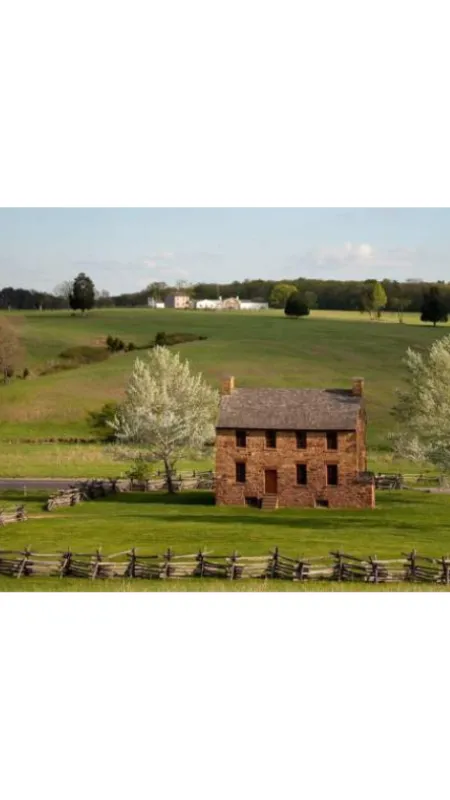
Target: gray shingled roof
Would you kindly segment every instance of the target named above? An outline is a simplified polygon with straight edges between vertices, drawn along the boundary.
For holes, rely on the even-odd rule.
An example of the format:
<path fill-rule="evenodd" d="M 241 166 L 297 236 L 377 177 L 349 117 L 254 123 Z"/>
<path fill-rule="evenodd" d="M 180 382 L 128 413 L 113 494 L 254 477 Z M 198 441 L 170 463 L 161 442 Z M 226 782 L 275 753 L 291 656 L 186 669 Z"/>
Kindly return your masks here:
<path fill-rule="evenodd" d="M 235 390 L 229 395 L 221 396 L 218 428 L 293 430 L 353 430 L 356 426 L 358 413 L 362 403 L 362 397 L 353 396 L 351 390 L 283 389 L 260 388 L 256 389 L 240 388 Z"/>

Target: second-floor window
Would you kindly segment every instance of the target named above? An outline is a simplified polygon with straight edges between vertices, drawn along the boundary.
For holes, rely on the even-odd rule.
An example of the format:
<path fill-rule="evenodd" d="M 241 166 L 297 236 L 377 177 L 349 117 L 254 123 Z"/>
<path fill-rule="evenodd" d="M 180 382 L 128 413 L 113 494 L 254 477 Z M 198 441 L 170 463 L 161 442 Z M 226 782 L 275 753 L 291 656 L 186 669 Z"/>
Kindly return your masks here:
<path fill-rule="evenodd" d="M 236 465 L 236 482 L 241 483 L 245 483 L 246 481 L 246 466 L 245 462 L 237 462 Z"/>
<path fill-rule="evenodd" d="M 244 430 L 237 430 L 236 433 L 236 446 L 241 448 L 245 448 L 246 446 L 246 431 Z"/>
<path fill-rule="evenodd" d="M 306 449 L 307 447 L 307 435 L 306 431 L 297 431 L 296 434 L 296 439 L 297 449 Z"/>
<path fill-rule="evenodd" d="M 266 445 L 267 448 L 276 448 L 277 444 L 277 438 L 276 431 L 272 430 L 268 430 L 265 435 Z"/>
<path fill-rule="evenodd" d="M 326 433 L 327 449 L 330 450 L 337 450 L 338 448 L 338 436 L 337 431 L 329 431 Z"/>

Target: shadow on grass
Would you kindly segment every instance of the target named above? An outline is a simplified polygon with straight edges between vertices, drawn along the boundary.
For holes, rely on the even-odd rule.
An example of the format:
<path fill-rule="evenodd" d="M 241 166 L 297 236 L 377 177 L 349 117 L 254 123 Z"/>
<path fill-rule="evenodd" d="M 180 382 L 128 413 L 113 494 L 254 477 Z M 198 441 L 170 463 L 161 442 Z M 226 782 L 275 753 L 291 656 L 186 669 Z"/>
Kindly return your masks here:
<path fill-rule="evenodd" d="M 22 490 L 22 492 L 15 490 L 5 491 L 0 493 L 0 504 L 4 502 L 4 503 L 21 505 L 29 503 L 37 503 L 44 504 L 49 496 L 49 491 L 35 492 L 28 492 L 25 496 Z"/>
<path fill-rule="evenodd" d="M 170 525 L 183 526 L 181 525 L 195 524 L 199 526 L 214 526 L 231 527 L 241 525 L 252 527 L 275 528 L 289 528 L 300 533 L 304 530 L 322 532 L 327 535 L 345 527 L 349 532 L 357 530 L 360 535 L 367 531 L 373 532 L 386 529 L 387 523 L 384 517 L 363 518 L 345 517 L 336 518 L 336 516 L 330 517 L 320 512 L 316 516 L 300 517 L 275 515 L 271 516 L 253 513 L 249 510 L 248 514 L 237 513 L 224 515 L 179 513 L 175 516 L 170 516 Z M 400 520 L 396 521 L 390 520 L 389 525 L 389 535 L 423 532 L 423 525 Z M 148 517 L 153 521 L 167 522 L 169 518 L 165 515 L 151 512 Z M 142 520 L 147 518 L 141 514 L 127 514 L 127 517 L 134 516 Z"/>
<path fill-rule="evenodd" d="M 128 492 L 109 495 L 103 498 L 98 499 L 107 504 L 108 502 L 125 504 L 129 505 L 144 504 L 152 505 L 153 504 L 172 506 L 194 505 L 205 506 L 215 506 L 214 493 L 207 491 L 202 491 L 198 490 L 194 492 L 182 492 L 174 494 L 169 494 L 166 492 Z"/>

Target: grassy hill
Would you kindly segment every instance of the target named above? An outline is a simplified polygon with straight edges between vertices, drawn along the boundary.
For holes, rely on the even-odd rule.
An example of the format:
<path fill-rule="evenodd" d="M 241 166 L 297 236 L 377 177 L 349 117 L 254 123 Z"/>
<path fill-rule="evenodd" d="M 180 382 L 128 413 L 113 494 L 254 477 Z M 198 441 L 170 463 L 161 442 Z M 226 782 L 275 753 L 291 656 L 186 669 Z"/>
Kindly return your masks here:
<path fill-rule="evenodd" d="M 401 385 L 403 372 L 402 359 L 408 346 L 427 349 L 434 339 L 445 334 L 449 326 L 432 327 L 421 324 L 416 315 L 405 315 L 405 324 L 399 325 L 395 315 L 388 315 L 380 322 L 372 322 L 358 313 L 314 312 L 308 319 L 287 320 L 281 312 L 224 313 L 139 309 L 94 310 L 84 318 L 64 312 L 5 313 L 17 330 L 26 351 L 25 366 L 34 371 L 41 369 L 68 347 L 76 345 L 101 345 L 108 334 L 142 345 L 151 342 L 158 331 L 192 333 L 207 336 L 206 340 L 181 345 L 177 349 L 217 387 L 223 375 L 234 374 L 239 386 L 305 387 L 349 387 L 354 374 L 365 376 L 369 429 L 369 444 L 373 452 L 382 450 L 385 446 L 386 434 L 391 427 L 390 413 L 396 388 Z M 0 386 L 0 440 L 13 441 L 19 438 L 82 437 L 91 435 L 86 419 L 87 412 L 98 408 L 108 400 L 120 399 L 136 353 L 116 354 L 104 362 L 25 380 L 16 380 L 6 386 Z M 9 445 L 8 451 L 0 456 L 0 472 L 8 475 L 8 459 L 19 461 L 25 445 Z M 106 463 L 103 455 L 94 449 L 82 474 L 86 474 L 90 461 L 100 468 Z M 17 466 L 18 474 L 33 474 L 32 458 L 28 455 L 29 469 Z M 95 468 L 87 474 L 99 474 Z"/>

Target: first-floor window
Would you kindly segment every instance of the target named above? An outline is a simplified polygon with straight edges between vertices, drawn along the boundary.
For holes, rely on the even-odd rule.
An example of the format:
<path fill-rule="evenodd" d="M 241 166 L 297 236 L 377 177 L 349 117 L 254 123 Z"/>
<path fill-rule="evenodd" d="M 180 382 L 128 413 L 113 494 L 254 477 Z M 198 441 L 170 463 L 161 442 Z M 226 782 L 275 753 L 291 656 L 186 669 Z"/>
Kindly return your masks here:
<path fill-rule="evenodd" d="M 307 465 L 305 464 L 297 464 L 297 484 L 300 485 L 307 485 Z"/>
<path fill-rule="evenodd" d="M 326 466 L 327 476 L 327 485 L 332 486 L 338 486 L 338 464 L 329 464 Z"/>
<path fill-rule="evenodd" d="M 245 483 L 246 479 L 246 466 L 245 462 L 237 462 L 236 465 L 236 482 L 241 483 Z"/>

